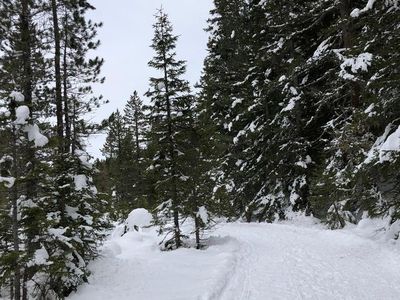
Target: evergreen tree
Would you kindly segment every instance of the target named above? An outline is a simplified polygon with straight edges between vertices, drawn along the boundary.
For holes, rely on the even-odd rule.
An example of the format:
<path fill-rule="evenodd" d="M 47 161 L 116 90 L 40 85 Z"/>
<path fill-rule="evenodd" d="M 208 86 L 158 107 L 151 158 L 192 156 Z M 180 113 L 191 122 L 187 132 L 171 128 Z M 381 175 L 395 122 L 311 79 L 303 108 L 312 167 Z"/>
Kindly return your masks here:
<path fill-rule="evenodd" d="M 54 91 L 57 121 L 56 130 L 56 143 L 57 147 L 52 154 L 54 165 L 52 176 L 57 186 L 49 188 L 50 196 L 48 209 L 51 213 L 50 221 L 51 225 L 47 233 L 46 248 L 53 261 L 42 281 L 41 289 L 48 288 L 61 298 L 67 296 L 80 284 L 86 281 L 89 274 L 87 267 L 89 261 L 97 256 L 97 244 L 102 238 L 102 230 L 106 225 L 102 216 L 105 205 L 97 198 L 97 190 L 93 184 L 93 167 L 85 150 L 83 138 L 92 132 L 93 126 L 86 122 L 85 115 L 99 106 L 99 99 L 92 96 L 91 84 L 104 81 L 98 76 L 103 60 L 97 57 L 91 58 L 89 51 L 96 49 L 100 43 L 96 39 L 97 27 L 102 26 L 87 19 L 87 12 L 95 8 L 87 1 L 64 1 L 52 0 L 51 7 L 52 29 L 55 54 L 53 61 L 55 86 Z"/>
<path fill-rule="evenodd" d="M 172 34 L 172 26 L 166 14 L 161 10 L 156 14 L 155 32 L 151 47 L 155 50 L 155 55 L 148 65 L 160 72 L 160 77 L 150 77 L 150 89 L 146 94 L 151 100 L 149 121 L 151 126 L 149 133 L 150 168 L 156 181 L 155 188 L 159 204 L 158 208 L 159 222 L 166 223 L 171 217 L 173 221 L 173 227 L 167 231 L 167 235 L 172 234 L 172 238 L 166 241 L 165 248 L 170 249 L 182 247 L 182 235 L 180 227 L 180 218 L 184 212 L 183 205 L 187 195 L 188 187 L 187 161 L 185 159 L 187 155 L 186 150 L 188 143 L 187 131 L 193 118 L 193 97 L 190 93 L 189 83 L 180 77 L 186 72 L 185 61 L 177 60 L 175 52 L 177 37 Z"/>
<path fill-rule="evenodd" d="M 136 144 L 133 139 L 121 113 L 118 110 L 110 116 L 108 120 L 108 134 L 103 148 L 103 152 L 106 157 L 105 165 L 107 169 L 110 172 L 111 190 L 109 191 L 112 195 L 115 209 L 121 217 L 126 217 L 134 207 L 134 202 L 135 196 L 134 191 L 134 187 L 137 183 L 137 178 L 134 174 L 138 171 L 134 169 L 135 165 L 135 146 Z"/>
<path fill-rule="evenodd" d="M 127 142 L 133 141 L 134 145 L 133 149 L 134 149 L 133 157 L 131 156 L 126 158 L 132 161 L 131 168 L 132 169 L 127 172 L 134 182 L 133 186 L 133 198 L 130 200 L 135 203 L 134 207 L 150 207 L 152 201 L 147 194 L 149 193 L 145 170 L 147 165 L 146 152 L 147 143 L 146 138 L 148 130 L 149 131 L 145 108 L 142 101 L 135 90 L 132 96 L 131 96 L 124 109 L 124 119 L 125 125 L 128 129 L 129 133 L 127 137 Z"/>
<path fill-rule="evenodd" d="M 4 173 L 14 176 L 15 182 L 3 207 L 6 211 L 13 207 L 14 215 L 10 218 L 4 216 L 12 225 L 13 231 L 5 231 L 1 255 L 2 263 L 2 285 L 13 284 L 10 295 L 15 299 L 27 299 L 31 297 L 45 297 L 55 296 L 63 298 L 79 285 L 88 275 L 87 262 L 97 254 L 97 244 L 101 236 L 100 230 L 105 226 L 100 209 L 104 205 L 98 202 L 91 178 L 93 171 L 83 150 L 82 137 L 88 132 L 82 114 L 89 110 L 94 101 L 84 102 L 84 97 L 91 93 L 89 82 L 95 82 L 102 61 L 98 59 L 88 59 L 87 52 L 97 47 L 98 43 L 93 42 L 97 26 L 85 21 L 85 12 L 92 7 L 85 1 L 23 1 L 2 1 L 6 18 L 4 25 L 11 26 L 2 38 L 1 73 L 1 95 L 4 100 L 4 108 L 7 116 L 1 133 L 7 140 L 1 154 L 6 158 L 11 157 L 11 165 L 5 158 Z M 46 128 L 37 121 L 52 116 L 52 100 L 56 98 L 56 112 L 58 116 L 57 136 L 48 143 L 38 126 Z M 76 108 L 71 115 L 76 120 L 73 135 L 68 135 L 64 121 L 70 113 L 62 108 L 65 102 L 73 100 Z M 74 20 L 74 31 L 75 45 L 65 45 L 72 40 L 72 34 L 66 37 L 66 22 L 60 22 L 61 14 Z M 42 54 L 54 50 L 55 55 L 53 59 Z M 67 57 L 71 59 L 68 63 L 69 68 L 65 69 Z M 49 47 L 52 37 L 54 48 Z M 51 135 L 48 125 L 46 134 Z"/>
<path fill-rule="evenodd" d="M 3 265 L 5 271 L 4 284 L 13 282 L 14 286 L 11 293 L 17 299 L 28 299 L 28 282 L 32 278 L 35 267 L 31 267 L 31 262 L 34 258 L 35 251 L 39 246 L 39 239 L 43 225 L 43 217 L 39 192 L 40 186 L 45 181 L 41 180 L 43 163 L 42 150 L 37 147 L 46 145 L 47 139 L 40 132 L 37 121 L 42 115 L 38 109 L 37 95 L 41 93 L 42 89 L 38 87 L 45 77 L 44 71 L 39 67 L 44 63 L 43 56 L 45 49 L 41 44 L 43 37 L 41 29 L 36 27 L 32 20 L 34 13 L 37 18 L 43 17 L 40 8 L 40 1 L 28 1 L 23 0 L 14 2 L 2 2 L 3 10 L 2 11 L 7 18 L 3 26 L 9 26 L 7 31 L 2 36 L 2 54 L 0 58 L 1 90 L 2 97 L 5 101 L 3 109 L 7 112 L 5 122 L 2 128 L 6 146 L 2 154 L 11 164 L 9 171 L 15 179 L 15 183 L 11 189 L 5 207 L 12 208 L 13 214 L 10 221 L 12 225 L 14 246 L 8 257 L 6 254 L 2 259 L 6 259 Z M 9 280 L 13 273 L 14 279 Z M 13 257 L 14 261 L 7 258 Z M 4 218 L 8 218 L 7 214 Z"/>
<path fill-rule="evenodd" d="M 216 191 L 222 195 L 228 193 L 236 215 L 243 213 L 245 208 L 244 202 L 246 197 L 240 187 L 241 175 L 237 168 L 238 157 L 243 149 L 242 146 L 235 145 L 234 140 L 240 130 L 243 120 L 239 117 L 238 109 L 245 107 L 241 105 L 243 101 L 251 101 L 249 95 L 249 84 L 238 86 L 243 82 L 247 75 L 249 57 L 247 37 L 248 29 L 246 23 L 247 5 L 242 1 L 222 1 L 215 1 L 215 8 L 211 12 L 208 30 L 211 36 L 208 45 L 208 55 L 205 60 L 204 73 L 201 82 L 202 91 L 200 96 L 201 118 L 205 120 L 212 120 L 213 125 L 207 125 L 215 144 L 213 157 L 218 159 L 219 170 L 216 181 Z"/>

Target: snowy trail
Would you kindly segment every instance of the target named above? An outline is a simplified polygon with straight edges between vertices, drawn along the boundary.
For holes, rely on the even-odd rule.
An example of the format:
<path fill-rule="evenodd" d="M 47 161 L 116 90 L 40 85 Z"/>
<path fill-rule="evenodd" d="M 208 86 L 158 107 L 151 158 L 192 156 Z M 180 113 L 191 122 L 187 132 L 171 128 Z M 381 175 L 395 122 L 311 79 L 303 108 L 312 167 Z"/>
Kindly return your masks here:
<path fill-rule="evenodd" d="M 89 284 L 80 288 L 77 294 L 67 299 L 72 300 L 215 300 L 320 299 L 400 299 L 400 253 L 390 247 L 359 236 L 349 231 L 329 231 L 321 228 L 276 224 L 236 224 L 222 224 L 214 234 L 221 237 L 213 239 L 213 245 L 205 251 L 185 249 L 164 253 L 157 250 L 155 232 L 129 233 L 121 238 L 113 238 L 105 247 L 104 257 L 95 262 L 92 267 L 93 273 Z"/>
<path fill-rule="evenodd" d="M 260 300 L 265 299 L 400 299 L 400 255 L 384 246 L 345 231 L 330 231 L 313 228 L 299 228 L 294 226 L 269 224 L 233 224 L 219 230 L 236 238 L 240 243 L 236 271 L 221 295 L 215 299 L 221 300 L 248 299 Z"/>

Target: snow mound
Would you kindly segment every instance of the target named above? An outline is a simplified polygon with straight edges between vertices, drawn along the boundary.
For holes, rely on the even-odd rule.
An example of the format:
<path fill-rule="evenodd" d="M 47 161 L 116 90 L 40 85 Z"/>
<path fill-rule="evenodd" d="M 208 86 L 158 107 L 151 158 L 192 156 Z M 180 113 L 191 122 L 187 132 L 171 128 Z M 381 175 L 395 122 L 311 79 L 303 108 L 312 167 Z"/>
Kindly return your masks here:
<path fill-rule="evenodd" d="M 126 226 L 127 226 L 129 230 L 134 230 L 136 226 L 137 227 L 143 227 L 150 226 L 153 220 L 153 216 L 146 209 L 142 208 L 137 208 L 139 209 L 134 209 L 128 216 L 127 220 L 126 221 Z"/>

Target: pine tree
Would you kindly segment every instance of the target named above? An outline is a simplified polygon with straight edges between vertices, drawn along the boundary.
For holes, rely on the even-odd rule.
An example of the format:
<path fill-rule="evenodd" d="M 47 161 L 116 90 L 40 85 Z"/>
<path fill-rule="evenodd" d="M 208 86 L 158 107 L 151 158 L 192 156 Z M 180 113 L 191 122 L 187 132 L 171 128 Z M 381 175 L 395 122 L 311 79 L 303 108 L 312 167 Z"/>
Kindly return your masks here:
<path fill-rule="evenodd" d="M 1 201 L 2 209 L 13 230 L 2 227 L 5 237 L 1 242 L 2 277 L 1 286 L 12 285 L 10 296 L 16 299 L 27 299 L 31 297 L 65 296 L 87 277 L 87 262 L 97 254 L 97 243 L 101 236 L 100 229 L 105 226 L 100 209 L 104 203 L 98 203 L 91 178 L 93 171 L 83 150 L 82 137 L 88 133 L 82 114 L 88 111 L 96 100 L 82 101 L 91 91 L 90 82 L 96 82 L 102 59 L 88 59 L 88 51 L 97 47 L 99 43 L 93 41 L 98 25 L 86 22 L 85 13 L 93 8 L 87 1 L 22 1 L 1 1 L 1 30 L 8 29 L 1 36 L 1 87 L 0 94 L 3 101 L 4 122 L 1 126 L 1 134 L 6 140 L 1 150 L 2 159 L 1 168 L 4 175 L 15 177 L 15 183 L 7 193 L 7 201 Z M 58 115 L 57 137 L 47 144 L 48 139 L 40 132 L 44 129 L 50 137 L 51 127 L 47 124 L 41 124 L 37 121 L 52 116 L 52 95 L 56 95 L 56 111 Z M 71 116 L 73 126 L 69 129 L 63 126 Z M 68 112 L 66 103 L 73 103 L 73 110 Z M 10 219 L 6 213 L 11 207 L 14 213 Z M 67 18 L 74 21 L 74 26 L 68 27 Z M 51 60 L 48 53 L 54 50 L 55 56 Z M 54 48 L 48 46 L 53 36 Z M 58 146 L 57 151 L 53 148 L 54 144 Z"/>
<path fill-rule="evenodd" d="M 133 95 L 131 96 L 124 109 L 124 121 L 129 130 L 129 132 L 132 136 L 134 140 L 135 148 L 135 159 L 138 165 L 143 157 L 142 150 L 144 145 L 147 127 L 145 114 L 143 102 L 138 95 L 137 91 L 134 91 Z"/>
<path fill-rule="evenodd" d="M 134 145 L 134 151 L 133 156 L 127 157 L 128 160 L 132 161 L 131 165 L 131 169 L 127 172 L 133 181 L 133 193 L 131 201 L 134 202 L 134 206 L 130 208 L 139 207 L 145 207 L 150 208 L 151 204 L 151 200 L 146 194 L 149 192 L 148 187 L 149 185 L 146 179 L 146 173 L 145 171 L 147 167 L 146 150 L 147 144 L 146 138 L 148 130 L 149 131 L 145 108 L 142 101 L 135 90 L 132 96 L 131 96 L 124 109 L 124 118 L 125 126 L 128 128 L 129 132 L 127 139 L 128 142 L 133 141 Z"/>
<path fill-rule="evenodd" d="M 365 211 L 371 216 L 389 216 L 392 224 L 399 219 L 398 196 L 399 195 L 397 170 L 398 166 L 398 148 L 388 145 L 398 137 L 398 111 L 399 103 L 398 98 L 399 62 L 399 54 L 396 48 L 400 38 L 399 28 L 394 25 L 399 22 L 399 7 L 395 0 L 383 3 L 377 2 L 370 6 L 361 3 L 354 8 L 350 14 L 353 23 L 362 28 L 355 39 L 352 56 L 349 60 L 353 65 L 358 62 L 364 68 L 358 67 L 344 69 L 350 78 L 360 86 L 361 96 L 357 112 L 358 117 L 352 123 L 353 127 L 357 126 L 362 129 L 357 131 L 356 139 L 365 141 L 359 148 L 362 153 L 354 165 L 355 174 L 351 181 L 354 191 L 353 210 L 361 214 Z"/>
<path fill-rule="evenodd" d="M 10 264 L 10 260 L 3 264 L 5 269 L 15 267 L 12 293 L 16 299 L 27 299 L 28 295 L 27 283 L 32 278 L 33 268 L 29 265 L 39 244 L 38 240 L 42 227 L 42 219 L 41 209 L 37 208 L 41 201 L 38 192 L 43 181 L 40 180 L 43 163 L 42 150 L 36 148 L 47 143 L 47 139 L 40 132 L 37 120 L 42 115 L 38 111 L 37 95 L 43 91 L 37 86 L 44 77 L 43 70 L 37 67 L 44 62 L 42 54 L 45 50 L 41 43 L 43 36 L 42 31 L 34 26 L 32 19 L 34 13 L 39 19 L 41 15 L 38 1 L 3 2 L 4 13 L 8 18 L 4 26 L 9 26 L 9 30 L 2 35 L 3 41 L 2 46 L 4 51 L 0 58 L 1 62 L 2 96 L 9 103 L 4 106 L 9 114 L 3 128 L 7 138 L 5 144 L 9 145 L 2 154 L 12 162 L 9 170 L 15 178 L 15 183 L 10 191 L 9 200 L 14 213 L 12 224 L 15 245 L 16 237 L 23 236 L 23 238 L 18 238 L 18 244 L 10 254 L 17 260 Z"/>
<path fill-rule="evenodd" d="M 182 235 L 180 227 L 180 217 L 183 212 L 183 202 L 186 198 L 188 186 L 187 166 L 185 149 L 187 144 L 186 130 L 189 126 L 192 119 L 193 98 L 190 94 L 189 82 L 181 78 L 186 69 L 184 61 L 176 59 L 175 52 L 177 37 L 172 34 L 172 26 L 166 14 L 161 10 L 156 14 L 155 32 L 151 47 L 155 50 L 155 55 L 148 65 L 160 72 L 160 77 L 150 77 L 150 89 L 146 94 L 151 100 L 149 121 L 151 125 L 149 135 L 150 167 L 156 180 L 155 187 L 159 204 L 158 211 L 160 222 L 167 222 L 171 217 L 173 221 L 173 227 L 166 234 L 172 233 L 173 237 L 165 242 L 165 248 L 170 249 L 182 247 Z"/>
<path fill-rule="evenodd" d="M 126 217 L 135 206 L 135 201 L 136 195 L 133 187 L 138 183 L 138 178 L 135 160 L 137 153 L 135 148 L 136 144 L 134 138 L 124 120 L 124 117 L 118 110 L 110 116 L 107 122 L 108 124 L 108 134 L 103 148 L 103 152 L 106 157 L 105 165 L 110 174 L 111 190 L 108 192 L 112 194 L 115 209 L 120 217 Z"/>
<path fill-rule="evenodd" d="M 103 216 L 103 208 L 107 206 L 98 199 L 97 190 L 93 184 L 94 169 L 85 150 L 82 139 L 92 132 L 93 126 L 86 122 L 85 115 L 99 106 L 99 99 L 92 96 L 91 83 L 104 81 L 98 76 L 103 60 L 97 57 L 91 58 L 88 52 L 97 48 L 100 42 L 95 39 L 97 30 L 101 24 L 94 23 L 87 18 L 87 12 L 95 8 L 88 1 L 61 1 L 53 0 L 51 4 L 52 28 L 54 43 L 55 54 L 53 62 L 54 71 L 57 124 L 56 128 L 57 138 L 57 148 L 52 154 L 55 166 L 52 175 L 57 185 L 49 190 L 52 194 L 52 202 L 47 209 L 51 212 L 51 225 L 47 233 L 46 248 L 49 253 L 53 263 L 48 269 L 46 279 L 42 284 L 47 287 L 60 297 L 65 297 L 74 290 L 81 283 L 87 280 L 89 274 L 87 263 L 97 255 L 97 244 L 102 238 L 102 228 L 106 225 Z"/>
<path fill-rule="evenodd" d="M 243 149 L 242 145 L 235 145 L 234 141 L 241 129 L 243 121 L 238 110 L 244 108 L 246 100 L 250 102 L 252 97 L 249 91 L 250 85 L 241 84 L 245 79 L 247 75 L 249 56 L 247 36 L 248 32 L 247 20 L 247 5 L 241 1 L 222 1 L 215 1 L 215 8 L 211 12 L 208 31 L 211 35 L 208 45 L 209 54 L 205 61 L 204 74 L 201 80 L 201 88 L 200 103 L 202 118 L 212 120 L 213 126 L 208 126 L 209 130 L 214 131 L 212 135 L 215 142 L 220 145 L 212 148 L 217 152 L 213 154 L 219 158 L 218 164 L 220 165 L 216 189 L 221 194 L 228 194 L 237 215 L 243 213 L 245 208 L 245 193 L 240 187 L 242 177 L 236 165 Z"/>

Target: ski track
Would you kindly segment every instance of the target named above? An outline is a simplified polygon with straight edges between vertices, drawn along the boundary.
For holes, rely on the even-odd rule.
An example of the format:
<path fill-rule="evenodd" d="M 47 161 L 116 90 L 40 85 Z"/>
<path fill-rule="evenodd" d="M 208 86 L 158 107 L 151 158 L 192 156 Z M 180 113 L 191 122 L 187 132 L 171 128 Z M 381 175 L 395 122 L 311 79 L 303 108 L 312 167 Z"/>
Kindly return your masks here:
<path fill-rule="evenodd" d="M 93 264 L 93 274 L 88 285 L 83 286 L 70 300 L 129 300 L 269 300 L 316 299 L 381 300 L 400 299 L 400 253 L 395 249 L 343 230 L 331 231 L 317 227 L 307 227 L 279 224 L 252 224 L 235 223 L 220 225 L 214 234 L 220 237 L 212 239 L 211 247 L 204 251 L 185 249 L 163 253 L 158 251 L 151 234 L 133 235 L 111 241 L 105 248 L 105 257 Z"/>
<path fill-rule="evenodd" d="M 240 248 L 237 254 L 239 258 L 235 273 L 222 293 L 215 299 L 226 300 L 234 300 L 293 299 L 400 299 L 400 254 L 384 246 L 346 231 L 331 231 L 313 228 L 298 228 L 294 226 L 274 224 L 230 224 L 219 231 L 234 237 L 240 242 Z"/>

